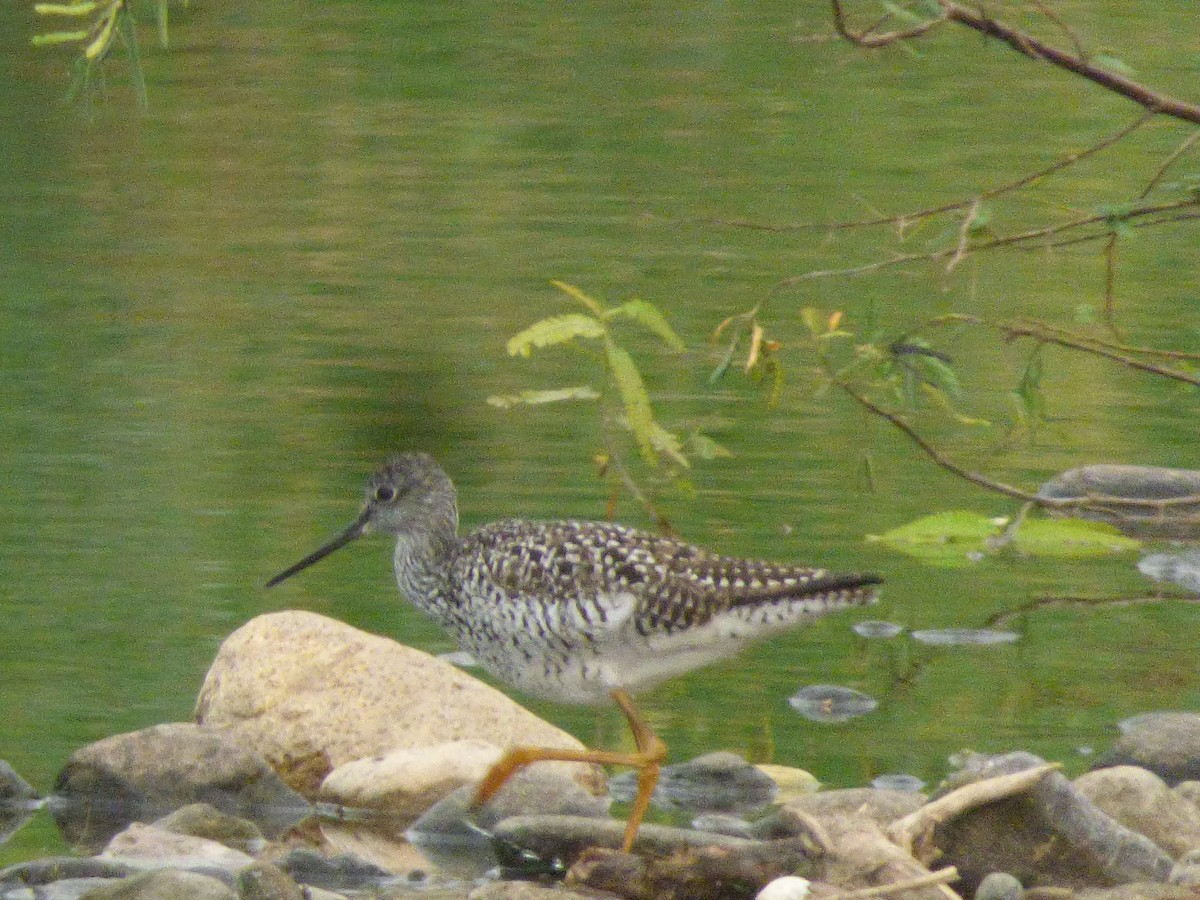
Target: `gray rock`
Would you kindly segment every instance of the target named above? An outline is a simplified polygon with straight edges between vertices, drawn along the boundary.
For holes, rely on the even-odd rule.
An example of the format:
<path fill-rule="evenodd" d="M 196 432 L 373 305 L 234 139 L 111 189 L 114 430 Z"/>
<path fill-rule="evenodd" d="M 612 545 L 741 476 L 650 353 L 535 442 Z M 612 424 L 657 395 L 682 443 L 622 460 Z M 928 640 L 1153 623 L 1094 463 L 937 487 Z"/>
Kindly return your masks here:
<path fill-rule="evenodd" d="M 1200 535 L 1200 503 L 1181 503 L 1147 506 L 1123 506 L 1111 500 L 1175 500 L 1200 494 L 1200 471 L 1145 466 L 1100 464 L 1070 469 L 1039 487 L 1038 496 L 1058 499 L 1092 498 L 1087 504 L 1065 508 L 1047 507 L 1050 515 L 1072 516 L 1108 522 L 1133 536 L 1184 539 Z"/>
<path fill-rule="evenodd" d="M 406 833 L 407 839 L 439 867 L 463 877 L 477 877 L 502 862 L 494 853 L 493 830 L 498 823 L 511 817 L 533 814 L 554 814 L 609 821 L 609 798 L 596 798 L 572 779 L 550 768 L 535 766 L 519 771 L 483 808 L 472 810 L 476 786 L 459 789 L 433 806 L 414 823 Z M 520 851 L 513 851 L 513 859 Z"/>
<path fill-rule="evenodd" d="M 58 777 L 50 808 L 65 838 L 76 847 L 92 852 L 131 822 L 150 822 L 190 803 L 203 802 L 225 812 L 251 819 L 273 836 L 311 811 L 307 802 L 283 783 L 262 758 L 224 734 L 187 723 L 175 723 L 110 737 L 75 751 Z"/>
<path fill-rule="evenodd" d="M 152 867 L 170 866 L 181 869 L 196 870 L 219 870 L 230 875 L 228 880 L 232 881 L 232 875 L 255 860 L 247 854 L 208 839 L 184 834 L 178 834 L 140 823 L 132 823 L 126 829 L 114 836 L 98 858 L 111 859 L 137 866 Z"/>
<path fill-rule="evenodd" d="M 1168 883 L 1191 886 L 1200 894 L 1200 848 L 1189 852 L 1178 860 L 1172 870 L 1168 879 Z"/>
<path fill-rule="evenodd" d="M 974 900 L 1019 900 L 1024 894 L 1024 890 L 1020 881 L 1010 874 L 1003 872 L 993 872 L 984 877 L 974 895 Z"/>
<path fill-rule="evenodd" d="M 1200 780 L 1188 780 L 1179 782 L 1172 789 L 1175 794 L 1200 809 Z"/>
<path fill-rule="evenodd" d="M 1141 882 L 1133 882 L 1107 889 L 1092 889 L 1082 890 L 1074 894 L 1069 900 L 1196 900 L 1198 894 L 1191 886 Z"/>
<path fill-rule="evenodd" d="M 244 868 L 238 873 L 237 888 L 239 900 L 306 900 L 304 890 L 286 873 L 280 868 L 272 864 L 260 861 Z"/>
<path fill-rule="evenodd" d="M 1170 786 L 1188 780 L 1200 780 L 1200 714 L 1189 712 L 1164 712 L 1146 713 L 1121 722 L 1122 733 L 1109 751 L 1099 757 L 1093 765 L 1093 769 L 1119 765 L 1136 765 L 1151 770 Z"/>
<path fill-rule="evenodd" d="M 258 616 L 234 632 L 222 645 L 207 674 L 196 705 L 196 720 L 205 726 L 228 728 L 281 772 L 311 768 L 313 791 L 331 769 L 355 760 L 385 755 L 397 750 L 461 740 L 486 740 L 502 746 L 527 746 L 582 749 L 580 741 L 529 712 L 489 685 L 426 653 L 313 613 L 289 611 Z M 570 772 L 597 793 L 604 791 L 598 766 L 575 763 L 547 763 Z"/>
<path fill-rule="evenodd" d="M 261 830 L 251 821 L 226 814 L 205 803 L 187 805 L 152 823 L 156 828 L 174 833 L 208 839 L 253 856 L 263 852 L 266 842 Z"/>
<path fill-rule="evenodd" d="M 614 820 L 561 815 L 523 815 L 506 818 L 493 828 L 494 839 L 509 846 L 521 848 L 544 860 L 561 859 L 568 865 L 584 851 L 593 847 L 620 848 L 624 839 L 625 823 Z M 648 824 L 642 824 L 634 846 L 636 853 L 662 857 L 683 848 L 716 847 L 729 849 L 743 848 L 764 843 L 715 833 Z"/>
<path fill-rule="evenodd" d="M 278 867 L 297 883 L 335 891 L 354 890 L 378 884 L 389 879 L 391 875 L 383 869 L 350 856 L 327 857 L 307 849 L 295 849 L 277 862 Z"/>
<path fill-rule="evenodd" d="M 139 872 L 139 868 L 124 862 L 101 858 L 60 856 L 43 858 L 19 863 L 0 869 L 0 888 L 16 884 L 40 886 L 66 879 L 104 878 L 119 879 Z"/>
<path fill-rule="evenodd" d="M 698 812 L 747 813 L 762 809 L 771 803 L 779 792 L 779 787 L 774 780 L 736 754 L 728 752 L 712 752 L 686 762 L 663 767 L 652 798 L 653 805 L 666 811 L 692 813 Z M 613 799 L 625 802 L 634 800 L 637 789 L 637 772 L 626 772 L 609 780 L 609 789 Z"/>
<path fill-rule="evenodd" d="M 1077 888 L 1109 886 L 1134 881 L 1166 881 L 1172 865 L 1171 859 L 1156 843 L 1116 822 L 1058 772 L 1050 772 L 1026 793 L 980 806 L 935 828 L 934 842 L 944 853 L 938 865 L 957 865 L 962 879 L 960 892 L 975 890 L 984 876 L 995 871 L 1007 871 L 1029 886 L 1051 886 Z M 947 790 L 976 780 L 1018 772 L 1044 763 L 1030 753 L 1017 752 L 994 757 L 973 756 L 964 768 L 947 779 Z"/>
<path fill-rule="evenodd" d="M 237 900 L 233 890 L 218 880 L 196 873 L 167 868 L 155 870 L 94 888 L 83 894 L 80 900 Z"/>
<path fill-rule="evenodd" d="M 1135 766 L 1119 766 L 1092 771 L 1077 778 L 1072 784 L 1106 813 L 1125 826 L 1148 837 L 1174 858 L 1200 847 L 1200 810 L 1186 800 L 1172 792 L 1160 778 L 1148 770 Z"/>

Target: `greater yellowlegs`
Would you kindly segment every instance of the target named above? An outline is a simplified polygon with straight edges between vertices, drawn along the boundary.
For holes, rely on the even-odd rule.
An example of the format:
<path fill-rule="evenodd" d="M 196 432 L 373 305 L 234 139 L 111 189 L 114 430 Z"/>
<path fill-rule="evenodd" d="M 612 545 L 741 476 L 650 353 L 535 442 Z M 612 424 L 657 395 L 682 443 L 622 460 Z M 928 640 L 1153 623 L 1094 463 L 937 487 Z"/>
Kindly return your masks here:
<path fill-rule="evenodd" d="M 404 596 L 438 622 L 488 671 L 526 693 L 569 704 L 617 703 L 631 726 L 638 750 L 633 753 L 512 748 L 487 775 L 477 791 L 476 804 L 484 803 L 520 768 L 540 760 L 582 761 L 636 767 L 639 787 L 626 827 L 624 849 L 631 849 L 667 751 L 629 695 L 697 667 L 730 655 L 749 642 L 812 620 L 828 612 L 874 602 L 880 578 L 718 555 L 674 539 L 604 522 L 506 520 L 486 525 L 460 538 L 455 485 L 431 456 L 419 452 L 396 455 L 369 478 L 360 515 L 340 534 L 267 582 L 270 588 L 372 530 L 395 536 L 394 570 Z"/>

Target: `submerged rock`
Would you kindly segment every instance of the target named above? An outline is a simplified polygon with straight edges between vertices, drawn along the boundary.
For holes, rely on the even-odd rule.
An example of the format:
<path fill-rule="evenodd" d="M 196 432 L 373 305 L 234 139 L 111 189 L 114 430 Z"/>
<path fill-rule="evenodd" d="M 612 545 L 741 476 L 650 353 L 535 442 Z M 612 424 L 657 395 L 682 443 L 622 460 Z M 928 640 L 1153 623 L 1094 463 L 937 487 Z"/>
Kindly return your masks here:
<path fill-rule="evenodd" d="M 512 745 L 582 749 L 580 741 L 532 714 L 494 688 L 430 655 L 311 612 L 289 611 L 258 616 L 226 638 L 206 676 L 195 707 L 197 721 L 206 726 L 226 728 L 268 760 L 296 788 L 311 795 L 330 770 L 355 760 L 381 756 L 398 750 L 464 740 L 485 741 L 505 748 Z M 599 794 L 604 784 L 597 767 L 585 764 L 553 763 L 568 770 Z"/>
<path fill-rule="evenodd" d="M 1045 508 L 1050 515 L 1076 517 L 1107 522 L 1136 537 L 1187 539 L 1200 535 L 1200 502 L 1177 502 L 1190 497 L 1200 497 L 1200 471 L 1147 466 L 1098 464 L 1071 469 L 1042 484 L 1037 494 L 1042 497 L 1060 499 L 1088 499 L 1087 503 L 1077 506 Z M 1122 500 L 1170 501 L 1166 503 L 1142 505 L 1121 504 Z"/>
<path fill-rule="evenodd" d="M 703 755 L 690 761 L 662 767 L 651 801 L 655 806 L 666 811 L 690 813 L 702 812 L 747 813 L 762 809 L 771 803 L 779 792 L 779 785 L 769 776 L 737 754 L 720 751 Z M 609 789 L 614 800 L 624 802 L 633 801 L 637 790 L 637 772 L 627 772 L 609 779 Z"/>

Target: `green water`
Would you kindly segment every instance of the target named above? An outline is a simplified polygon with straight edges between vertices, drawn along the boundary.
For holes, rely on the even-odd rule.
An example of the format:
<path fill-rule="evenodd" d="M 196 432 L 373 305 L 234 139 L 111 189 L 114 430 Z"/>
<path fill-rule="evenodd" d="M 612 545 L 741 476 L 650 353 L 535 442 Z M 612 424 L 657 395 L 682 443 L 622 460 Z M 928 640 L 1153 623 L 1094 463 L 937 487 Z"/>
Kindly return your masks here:
<path fill-rule="evenodd" d="M 728 552 L 883 572 L 889 581 L 883 605 L 869 615 L 913 627 L 971 626 L 1042 596 L 1139 596 L 1147 589 L 1131 558 L 1086 564 L 1000 560 L 956 572 L 925 567 L 863 539 L 930 511 L 959 507 L 1003 515 L 1013 508 L 934 469 L 898 434 L 833 395 L 813 402 L 795 377 L 775 410 L 742 378 L 707 384 L 720 353 L 703 342 L 718 321 L 757 302 L 785 275 L 870 261 L 895 249 L 888 233 L 739 230 L 715 221 L 828 222 L 936 205 L 1020 176 L 1123 126 L 1137 110 L 970 37 L 946 35 L 909 52 L 866 53 L 804 36 L 827 29 L 824 4 L 405 4 L 194 4 L 172 15 L 172 50 L 145 50 L 150 110 L 136 115 L 116 60 L 108 100 L 90 113 L 60 105 L 66 55 L 21 49 L 36 25 L 14 6 L 0 10 L 5 56 L 0 302 L 1 506 L 0 756 L 44 790 L 74 747 L 113 733 L 185 718 L 220 640 L 258 612 L 308 608 L 440 653 L 448 639 L 398 600 L 383 543 L 357 545 L 268 594 L 260 585 L 355 514 L 362 478 L 393 448 L 431 450 L 457 480 L 464 525 L 504 516 L 603 517 L 608 493 L 589 462 L 601 439 L 588 406 L 502 411 L 485 404 L 487 395 L 590 380 L 596 372 L 582 356 L 549 352 L 524 361 L 505 357 L 505 338 L 537 318 L 570 309 L 547 282 L 558 277 L 614 302 L 635 295 L 657 302 L 693 349 L 680 360 L 633 340 L 667 425 L 703 428 L 737 456 L 696 467 L 697 496 L 664 495 L 664 507 L 683 536 Z M 829 784 L 852 785 L 898 770 L 937 780 L 955 750 L 1029 749 L 1081 770 L 1126 714 L 1200 705 L 1195 659 L 1196 606 L 1170 602 L 1126 607 L 1040 609 L 1016 620 L 1023 639 L 1011 647 L 939 650 L 856 639 L 840 616 L 663 687 L 643 699 L 677 761 L 719 747 L 809 768 Z M 948 336 L 976 409 L 999 427 L 971 432 L 922 420 L 965 463 L 1027 487 L 1071 465 L 1107 461 L 1196 467 L 1193 393 L 1059 350 L 1047 355 L 1052 424 L 1032 440 L 1004 440 L 1005 398 L 1024 356 L 977 333 Z M 765 319 L 775 338 L 796 341 L 802 306 L 843 310 L 858 326 L 897 330 L 914 318 L 953 310 L 1070 322 L 1078 304 L 1100 302 L 1103 268 L 1094 245 L 1067 251 L 990 256 L 947 275 L 928 265 L 805 284 L 778 297 Z M 1197 347 L 1197 243 L 1187 229 L 1144 234 L 1122 246 L 1120 319 L 1129 343 Z M 1186 132 L 1165 122 L 1029 197 L 997 204 L 1001 231 L 1135 194 Z M 1131 32 L 1124 3 L 1079 6 L 1087 36 L 1103 45 L 1156 34 L 1130 51 L 1139 75 L 1171 91 L 1194 82 L 1193 52 L 1170 43 L 1169 10 L 1148 9 Z M 785 702 L 803 683 L 846 683 L 881 699 L 878 712 L 838 727 L 805 722 Z M 584 740 L 615 746 L 627 740 L 617 712 L 533 705 Z M 59 849 L 52 827 L 37 820 L 0 853 L 4 860 Z M 620 519 L 649 525 L 637 504 L 622 501 Z"/>

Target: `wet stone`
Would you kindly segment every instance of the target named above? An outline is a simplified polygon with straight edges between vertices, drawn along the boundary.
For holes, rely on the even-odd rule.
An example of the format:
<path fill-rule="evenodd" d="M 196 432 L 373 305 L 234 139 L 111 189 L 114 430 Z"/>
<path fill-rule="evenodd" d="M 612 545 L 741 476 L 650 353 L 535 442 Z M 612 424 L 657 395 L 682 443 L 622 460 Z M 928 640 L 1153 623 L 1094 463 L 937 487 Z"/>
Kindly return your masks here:
<path fill-rule="evenodd" d="M 209 839 L 236 850 L 252 855 L 262 852 L 266 842 L 261 830 L 253 822 L 223 813 L 208 804 L 200 803 L 185 806 L 154 822 L 154 827 L 174 833 Z"/>
<path fill-rule="evenodd" d="M 389 880 L 391 876 L 385 870 L 357 858 L 348 856 L 329 857 L 304 848 L 293 850 L 277 862 L 277 867 L 297 883 L 335 891 L 362 889 Z"/>
<path fill-rule="evenodd" d="M 236 900 L 237 896 L 232 889 L 220 881 L 197 873 L 167 868 L 147 872 L 119 881 L 108 883 L 88 891 L 81 896 L 80 900 Z"/>
<path fill-rule="evenodd" d="M 651 803 L 664 811 L 691 813 L 701 812 L 748 813 L 764 808 L 774 800 L 780 789 L 774 780 L 736 754 L 725 752 L 713 752 L 686 762 L 663 767 Z M 637 772 L 627 772 L 610 779 L 609 788 L 613 799 L 622 802 L 633 801 L 637 790 Z"/>
<path fill-rule="evenodd" d="M 875 699 L 861 692 L 844 686 L 820 684 L 803 687 L 788 700 L 789 704 L 808 720 L 825 723 L 841 723 L 874 711 L 879 704 Z"/>
<path fill-rule="evenodd" d="M 150 822 L 190 803 L 203 802 L 228 813 L 252 819 L 273 836 L 311 811 L 306 801 L 285 785 L 261 757 L 219 733 L 188 723 L 174 723 L 110 737 L 75 751 L 58 776 L 50 808 L 65 838 L 75 847 L 94 852 L 130 822 Z"/>
<path fill-rule="evenodd" d="M 261 861 L 244 868 L 238 873 L 237 886 L 239 900 L 307 900 L 305 892 L 290 876 L 277 866 Z"/>
<path fill-rule="evenodd" d="M 709 832 L 747 839 L 753 839 L 755 835 L 749 822 L 737 816 L 723 813 L 705 813 L 694 818 L 691 823 L 692 828 L 698 831 Z"/>
<path fill-rule="evenodd" d="M 1100 500 L 1088 506 L 1063 508 L 1047 507 L 1049 515 L 1078 517 L 1107 522 L 1134 536 L 1186 539 L 1200 534 L 1200 503 L 1177 503 L 1161 506 L 1124 506 L 1103 502 L 1103 498 L 1146 500 L 1176 500 L 1200 494 L 1200 471 L 1131 465 L 1091 465 L 1068 470 L 1043 484 L 1038 491 L 1040 497 L 1067 499 L 1090 497 Z"/>

